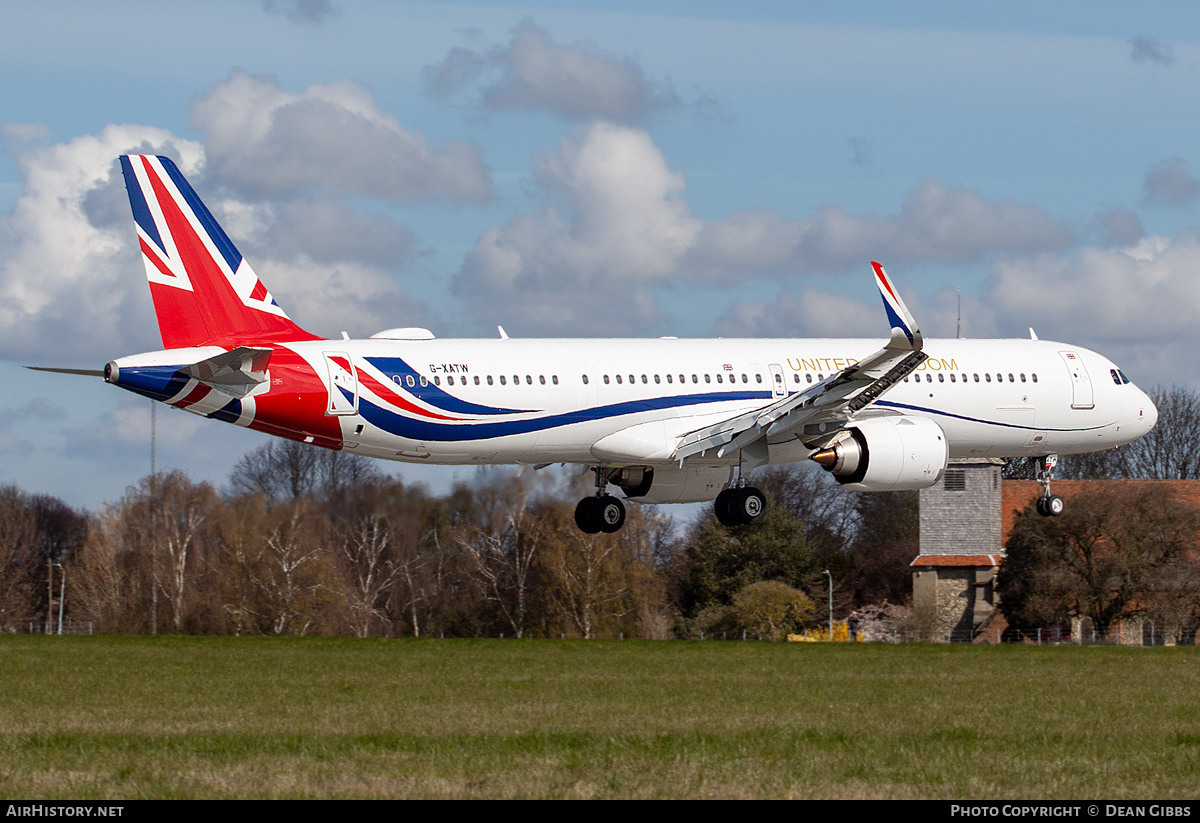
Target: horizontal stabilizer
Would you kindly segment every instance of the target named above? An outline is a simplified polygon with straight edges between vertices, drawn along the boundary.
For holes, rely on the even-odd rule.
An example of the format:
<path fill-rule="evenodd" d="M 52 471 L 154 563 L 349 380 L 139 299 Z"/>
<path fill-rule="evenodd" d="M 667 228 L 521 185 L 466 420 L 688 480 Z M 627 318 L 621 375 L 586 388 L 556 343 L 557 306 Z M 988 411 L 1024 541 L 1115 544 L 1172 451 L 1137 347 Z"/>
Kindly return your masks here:
<path fill-rule="evenodd" d="M 32 370 L 56 373 L 80 375 L 85 376 L 104 377 L 104 373 L 102 370 L 88 369 L 78 369 L 64 368 L 48 367 L 26 366 L 25 368 Z"/>
<path fill-rule="evenodd" d="M 243 398 L 267 380 L 267 369 L 273 349 L 242 346 L 183 368 L 182 372 L 201 383 L 235 398 Z"/>

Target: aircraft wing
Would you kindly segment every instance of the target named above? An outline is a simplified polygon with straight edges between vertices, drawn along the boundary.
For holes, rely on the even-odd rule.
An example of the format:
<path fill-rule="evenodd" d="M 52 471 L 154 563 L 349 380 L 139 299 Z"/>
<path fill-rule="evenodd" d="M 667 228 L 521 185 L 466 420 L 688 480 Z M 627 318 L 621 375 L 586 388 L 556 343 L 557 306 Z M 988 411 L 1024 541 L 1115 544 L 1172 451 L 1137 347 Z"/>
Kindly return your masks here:
<path fill-rule="evenodd" d="M 686 434 L 678 441 L 673 457 L 682 463 L 687 457 L 716 449 L 719 458 L 741 449 L 748 469 L 767 463 L 767 441 L 800 430 L 795 436 L 814 449 L 828 446 L 855 415 L 919 366 L 928 357 L 923 351 L 923 338 L 913 317 L 895 290 L 881 265 L 872 261 L 877 284 L 891 325 L 891 338 L 881 350 L 799 393 L 793 394 L 760 408 Z"/>

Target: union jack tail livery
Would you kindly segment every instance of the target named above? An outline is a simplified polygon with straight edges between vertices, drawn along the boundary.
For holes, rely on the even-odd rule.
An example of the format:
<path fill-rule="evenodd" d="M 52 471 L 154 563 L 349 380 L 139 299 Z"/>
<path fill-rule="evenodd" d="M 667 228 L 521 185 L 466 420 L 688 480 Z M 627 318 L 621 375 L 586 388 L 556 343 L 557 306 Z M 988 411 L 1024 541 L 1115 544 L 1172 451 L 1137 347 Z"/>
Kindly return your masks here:
<path fill-rule="evenodd" d="M 170 158 L 130 154 L 120 159 L 163 343 L 167 349 L 208 345 L 234 345 L 245 340 L 280 342 L 320 339 L 291 322 Z"/>

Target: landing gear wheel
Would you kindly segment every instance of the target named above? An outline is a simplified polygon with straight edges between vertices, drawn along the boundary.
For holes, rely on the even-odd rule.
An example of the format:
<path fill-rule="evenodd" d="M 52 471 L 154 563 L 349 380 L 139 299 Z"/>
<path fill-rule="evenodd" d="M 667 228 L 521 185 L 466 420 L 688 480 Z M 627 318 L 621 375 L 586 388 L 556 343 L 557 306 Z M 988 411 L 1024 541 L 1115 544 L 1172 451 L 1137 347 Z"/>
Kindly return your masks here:
<path fill-rule="evenodd" d="M 717 519 L 723 526 L 730 527 L 739 525 L 741 521 L 737 519 L 735 513 L 731 511 L 730 502 L 732 497 L 737 490 L 735 489 L 725 489 L 718 494 L 714 502 L 714 513 Z"/>
<path fill-rule="evenodd" d="M 766 502 L 765 495 L 758 489 L 751 487 L 745 487 L 735 490 L 728 503 L 730 513 L 739 523 L 747 525 L 756 525 L 764 519 L 766 511 Z"/>
<path fill-rule="evenodd" d="M 1038 514 L 1044 517 L 1058 517 L 1063 514 L 1065 507 L 1065 502 L 1059 495 L 1049 495 L 1038 498 L 1036 506 Z"/>
<path fill-rule="evenodd" d="M 598 499 L 593 511 L 595 512 L 600 531 L 607 533 L 614 533 L 620 530 L 623 525 L 626 515 L 625 508 L 619 499 L 607 495 Z"/>
<path fill-rule="evenodd" d="M 596 534 L 601 530 L 600 521 L 597 512 L 599 498 L 589 497 L 581 500 L 577 505 L 575 512 L 575 521 L 579 529 L 586 534 Z"/>
<path fill-rule="evenodd" d="M 625 520 L 626 515 L 625 508 L 620 500 L 609 495 L 598 497 L 583 498 L 578 504 L 575 511 L 575 521 L 579 529 L 586 534 L 614 533 L 620 530 Z"/>
<path fill-rule="evenodd" d="M 765 518 L 766 504 L 765 495 L 758 489 L 751 487 L 727 489 L 719 493 L 714 503 L 714 513 L 720 523 L 727 527 L 742 525 L 756 525 Z"/>

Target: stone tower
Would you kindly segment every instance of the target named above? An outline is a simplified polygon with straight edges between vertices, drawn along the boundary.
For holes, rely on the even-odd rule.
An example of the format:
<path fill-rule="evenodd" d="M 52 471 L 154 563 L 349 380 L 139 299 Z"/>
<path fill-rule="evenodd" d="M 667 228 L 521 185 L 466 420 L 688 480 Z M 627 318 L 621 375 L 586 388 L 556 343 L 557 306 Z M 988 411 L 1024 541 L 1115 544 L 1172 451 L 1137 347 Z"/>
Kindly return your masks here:
<path fill-rule="evenodd" d="M 1003 558 L 1001 508 L 1001 471 L 1005 461 L 991 458 L 977 458 L 950 462 L 938 484 L 920 491 L 920 555 L 912 562 L 914 613 L 928 615 L 942 636 L 969 642 L 995 612 L 994 577 Z"/>

